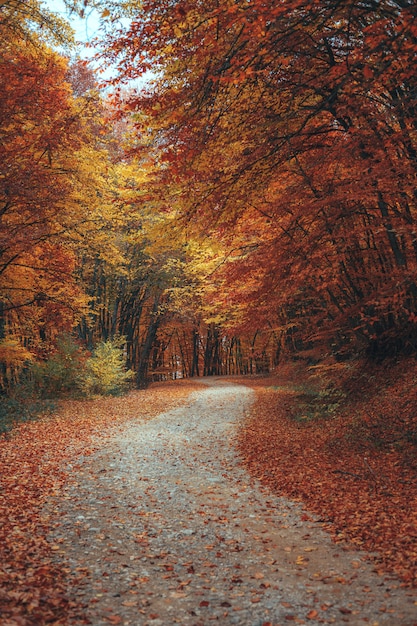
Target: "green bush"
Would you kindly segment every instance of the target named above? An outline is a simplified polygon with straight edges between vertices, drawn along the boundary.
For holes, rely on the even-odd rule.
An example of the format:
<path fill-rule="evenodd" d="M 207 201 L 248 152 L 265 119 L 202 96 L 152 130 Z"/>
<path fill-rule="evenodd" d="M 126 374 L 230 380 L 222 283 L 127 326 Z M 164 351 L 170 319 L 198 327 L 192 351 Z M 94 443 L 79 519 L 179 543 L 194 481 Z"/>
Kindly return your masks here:
<path fill-rule="evenodd" d="M 35 395 L 45 398 L 52 398 L 71 395 L 78 392 L 78 380 L 80 371 L 84 368 L 87 357 L 85 350 L 80 347 L 70 335 L 65 334 L 58 339 L 56 352 L 51 355 L 45 362 L 38 362 L 33 364 L 29 370 L 26 384 L 32 384 Z"/>
<path fill-rule="evenodd" d="M 64 335 L 57 341 L 57 349 L 45 362 L 30 362 L 22 373 L 19 381 L 8 394 L 2 393 L 0 397 L 0 434 L 8 432 L 15 424 L 37 418 L 42 413 L 54 411 L 53 398 L 102 395 L 120 395 L 128 389 L 135 373 L 126 370 L 123 349 L 124 340 L 120 338 L 98 344 L 92 355 L 88 359 L 88 353 L 76 343 L 70 335 Z"/>
<path fill-rule="evenodd" d="M 119 338 L 114 340 L 103 342 L 97 345 L 91 357 L 86 361 L 84 369 L 78 377 L 78 385 L 84 395 L 88 396 L 97 395 L 120 395 L 128 389 L 130 381 L 134 378 L 134 373 L 130 370 L 126 370 L 123 349 L 123 339 Z"/>

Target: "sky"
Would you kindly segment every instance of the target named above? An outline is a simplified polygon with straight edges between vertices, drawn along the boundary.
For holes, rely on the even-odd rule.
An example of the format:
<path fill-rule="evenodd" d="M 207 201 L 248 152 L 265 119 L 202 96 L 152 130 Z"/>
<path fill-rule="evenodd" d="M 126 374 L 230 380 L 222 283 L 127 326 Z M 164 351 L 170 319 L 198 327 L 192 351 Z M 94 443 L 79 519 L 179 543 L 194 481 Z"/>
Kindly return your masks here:
<path fill-rule="evenodd" d="M 100 17 L 98 12 L 92 9 L 87 10 L 86 19 L 81 19 L 74 14 L 69 12 L 63 0 L 42 0 L 43 4 L 51 11 L 68 20 L 75 32 L 75 40 L 80 43 L 77 52 L 80 57 L 86 59 L 92 59 L 96 51 L 83 45 L 83 43 L 91 42 L 99 32 Z M 147 80 L 153 76 L 151 72 L 145 76 L 132 82 L 131 85 L 139 89 L 146 85 Z M 117 73 L 111 67 L 107 67 L 104 71 L 100 67 L 100 79 L 109 79 Z M 93 67 L 98 67 L 99 63 L 92 63 Z"/>
<path fill-rule="evenodd" d="M 77 56 L 86 59 L 92 59 L 97 51 L 82 44 L 90 42 L 99 34 L 100 18 L 99 13 L 93 9 L 87 9 L 85 18 L 81 19 L 74 13 L 70 13 L 63 0 L 42 0 L 43 4 L 52 12 L 57 14 L 68 21 L 75 32 L 75 41 L 80 44 L 77 48 Z M 116 72 L 110 66 L 103 70 L 99 62 L 92 61 L 92 67 L 100 70 L 100 79 L 108 79 L 115 76 Z"/>
<path fill-rule="evenodd" d="M 82 43 L 91 41 L 98 32 L 99 24 L 99 17 L 97 12 L 93 10 L 89 11 L 85 19 L 81 19 L 73 13 L 70 14 L 63 1 L 64 0 L 42 0 L 44 5 L 52 12 L 56 13 L 69 21 L 75 32 L 76 40 Z M 90 50 L 81 46 L 79 55 L 88 57 L 94 53 Z"/>

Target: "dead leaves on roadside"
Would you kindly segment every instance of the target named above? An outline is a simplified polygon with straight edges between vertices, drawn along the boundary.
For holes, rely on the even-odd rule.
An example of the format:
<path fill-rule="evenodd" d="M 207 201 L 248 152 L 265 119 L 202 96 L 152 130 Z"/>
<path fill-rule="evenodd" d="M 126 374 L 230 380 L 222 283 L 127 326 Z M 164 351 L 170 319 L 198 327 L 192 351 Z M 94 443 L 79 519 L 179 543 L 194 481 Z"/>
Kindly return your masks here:
<path fill-rule="evenodd" d="M 49 497 L 59 497 L 67 475 L 61 470 L 66 461 L 74 459 L 80 454 L 87 455 L 93 453 L 92 438 L 98 431 L 104 436 L 113 427 L 132 419 L 148 419 L 179 404 L 193 391 L 199 388 L 198 384 L 186 381 L 176 381 L 175 387 L 171 383 L 155 385 L 144 391 L 135 391 L 122 398 L 100 398 L 88 401 L 62 401 L 56 415 L 20 425 L 8 435 L 0 438 L 0 613 L 2 626 L 63 626 L 69 614 L 77 614 L 77 607 L 66 598 L 65 568 L 57 566 L 54 560 L 54 552 L 59 552 L 60 546 L 48 544 L 49 521 L 42 509 Z M 109 623 L 118 624 L 118 615 L 109 616 Z"/>
<path fill-rule="evenodd" d="M 288 417 L 294 414 L 296 395 L 292 389 L 263 386 L 258 382 L 256 386 L 257 400 L 251 415 L 240 435 L 238 445 L 245 464 L 250 471 L 276 492 L 306 503 L 308 508 L 320 516 L 324 526 L 330 530 L 337 541 L 347 541 L 360 548 L 377 554 L 376 569 L 381 572 L 392 572 L 406 585 L 417 586 L 417 489 L 416 472 L 404 463 L 399 450 L 357 449 L 346 436 L 346 415 L 338 419 L 313 421 L 303 424 Z"/>

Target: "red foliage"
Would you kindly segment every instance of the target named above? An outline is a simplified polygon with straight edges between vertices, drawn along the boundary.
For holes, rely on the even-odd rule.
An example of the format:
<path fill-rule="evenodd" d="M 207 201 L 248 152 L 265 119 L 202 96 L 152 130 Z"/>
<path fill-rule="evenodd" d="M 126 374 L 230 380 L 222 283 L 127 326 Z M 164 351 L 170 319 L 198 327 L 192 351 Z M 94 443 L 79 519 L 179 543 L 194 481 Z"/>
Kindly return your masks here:
<path fill-rule="evenodd" d="M 147 0 L 138 6 L 127 28 L 109 35 L 108 45 L 109 62 L 118 63 L 122 85 L 153 70 L 157 75 L 147 88 L 119 94 L 120 116 L 134 112 L 135 151 L 141 163 L 147 162 L 156 186 L 148 185 L 148 196 L 164 215 L 168 210 L 187 225 L 187 237 L 193 230 L 205 238 L 209 232 L 224 245 L 225 260 L 215 278 L 221 306 L 230 313 L 230 302 L 239 307 L 237 320 L 253 330 L 271 325 L 277 333 L 285 332 L 290 341 L 329 346 L 350 353 L 360 351 L 383 356 L 414 351 L 416 332 L 414 318 L 417 308 L 415 278 L 417 267 L 415 237 L 415 165 L 417 152 L 414 61 L 416 50 L 414 3 L 383 1 L 376 3 L 294 0 L 290 3 L 237 0 L 233 3 L 203 2 Z"/>

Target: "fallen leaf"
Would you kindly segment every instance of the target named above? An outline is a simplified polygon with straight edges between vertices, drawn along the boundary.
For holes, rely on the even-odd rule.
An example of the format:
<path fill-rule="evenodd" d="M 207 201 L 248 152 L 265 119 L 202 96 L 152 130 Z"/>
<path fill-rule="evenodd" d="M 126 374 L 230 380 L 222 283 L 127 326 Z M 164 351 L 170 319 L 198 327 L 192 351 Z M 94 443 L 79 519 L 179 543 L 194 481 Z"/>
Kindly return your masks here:
<path fill-rule="evenodd" d="M 317 618 L 319 614 L 318 613 L 316 610 L 311 610 L 306 616 L 306 618 L 312 620 Z"/>
<path fill-rule="evenodd" d="M 122 623 L 122 617 L 119 615 L 110 615 L 106 617 L 105 616 L 105 620 L 109 622 L 111 624 L 116 625 Z"/>

